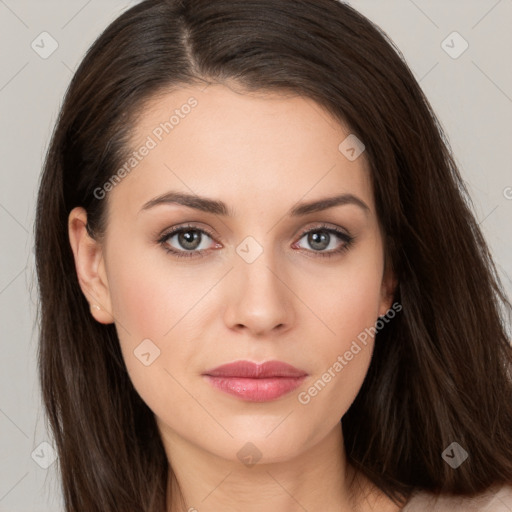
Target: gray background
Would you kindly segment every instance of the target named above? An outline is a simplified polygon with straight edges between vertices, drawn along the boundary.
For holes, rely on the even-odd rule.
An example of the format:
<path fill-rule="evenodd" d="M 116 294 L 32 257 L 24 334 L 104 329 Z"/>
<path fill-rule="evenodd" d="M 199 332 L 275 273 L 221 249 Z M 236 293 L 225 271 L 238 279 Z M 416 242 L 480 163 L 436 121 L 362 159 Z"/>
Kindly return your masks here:
<path fill-rule="evenodd" d="M 123 11 L 138 2 L 123 0 L 38 0 L 0 0 L 0 142 L 1 146 L 0 199 L 1 260 L 0 265 L 0 512 L 63 511 L 56 464 L 40 467 L 51 462 L 52 439 L 44 426 L 36 369 L 36 291 L 33 252 L 33 227 L 38 180 L 43 159 L 62 99 L 72 74 L 86 50 L 103 29 Z M 512 0 L 444 0 L 440 1 L 400 0 L 355 0 L 349 3 L 385 30 L 399 47 L 434 108 L 448 136 L 456 158 L 473 198 L 476 215 L 489 243 L 508 293 L 512 297 L 512 271 L 510 229 L 512 214 L 512 71 L 510 56 L 512 52 Z M 56 51 L 45 60 L 30 47 L 34 40 L 49 49 L 49 40 L 41 44 L 39 36 L 45 30 L 59 43 Z M 450 56 L 442 47 L 452 52 L 460 52 L 462 41 L 452 36 L 442 43 L 455 30 L 469 43 L 468 49 L 457 58 Z"/>

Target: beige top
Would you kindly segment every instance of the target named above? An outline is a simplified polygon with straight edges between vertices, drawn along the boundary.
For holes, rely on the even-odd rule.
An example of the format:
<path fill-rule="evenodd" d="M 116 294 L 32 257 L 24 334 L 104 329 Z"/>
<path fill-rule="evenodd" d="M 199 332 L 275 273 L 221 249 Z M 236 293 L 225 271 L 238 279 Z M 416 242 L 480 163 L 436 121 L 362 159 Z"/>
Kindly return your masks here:
<path fill-rule="evenodd" d="M 421 492 L 411 498 L 408 504 L 403 508 L 403 512 L 512 512 L 512 485 L 507 485 L 500 488 L 494 487 L 475 497 L 471 498 L 464 498 L 444 495 L 436 500 L 432 495 L 426 492 Z"/>

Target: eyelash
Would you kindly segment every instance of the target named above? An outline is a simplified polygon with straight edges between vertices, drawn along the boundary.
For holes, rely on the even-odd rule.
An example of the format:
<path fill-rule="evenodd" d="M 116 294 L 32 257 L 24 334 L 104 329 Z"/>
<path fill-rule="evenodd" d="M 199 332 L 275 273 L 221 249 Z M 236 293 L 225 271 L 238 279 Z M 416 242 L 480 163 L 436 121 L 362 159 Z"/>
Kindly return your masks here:
<path fill-rule="evenodd" d="M 173 229 L 163 234 L 157 241 L 164 249 L 168 253 L 179 258 L 185 258 L 204 257 L 209 250 L 193 251 L 179 251 L 169 248 L 166 243 L 172 236 L 183 232 L 192 231 L 197 231 L 205 234 L 214 239 L 213 234 L 206 229 L 197 227 L 192 225 L 184 225 Z M 340 248 L 326 252 L 320 251 L 305 251 L 311 252 L 320 257 L 332 257 L 348 250 L 356 238 L 338 229 L 323 224 L 306 230 L 301 233 L 298 240 L 302 239 L 308 233 L 318 231 L 323 231 L 338 236 L 344 243 Z"/>

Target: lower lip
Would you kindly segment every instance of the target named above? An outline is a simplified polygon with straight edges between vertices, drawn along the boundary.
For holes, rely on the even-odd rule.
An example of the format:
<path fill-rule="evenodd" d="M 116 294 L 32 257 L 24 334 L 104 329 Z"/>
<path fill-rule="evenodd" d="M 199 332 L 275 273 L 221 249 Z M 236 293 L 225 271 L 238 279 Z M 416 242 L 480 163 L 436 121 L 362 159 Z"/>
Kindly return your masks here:
<path fill-rule="evenodd" d="M 296 377 L 282 377 L 260 378 L 222 377 L 215 377 L 207 375 L 204 376 L 213 387 L 247 401 L 260 402 L 270 401 L 278 398 L 292 391 L 301 385 L 306 376 Z"/>

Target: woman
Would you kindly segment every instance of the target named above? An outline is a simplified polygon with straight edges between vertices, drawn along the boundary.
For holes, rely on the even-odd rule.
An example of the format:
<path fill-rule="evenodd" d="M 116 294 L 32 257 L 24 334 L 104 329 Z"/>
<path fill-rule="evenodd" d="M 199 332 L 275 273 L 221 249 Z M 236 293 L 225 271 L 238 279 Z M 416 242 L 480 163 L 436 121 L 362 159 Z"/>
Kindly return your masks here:
<path fill-rule="evenodd" d="M 467 193 L 434 113 L 403 59 L 381 30 L 349 6 L 333 0 L 181 0 L 145 0 L 113 22 L 91 47 L 70 84 L 47 156 L 38 199 L 36 253 L 41 302 L 39 369 L 44 402 L 57 447 L 67 511 L 286 510 L 398 511 L 512 507 L 512 417 L 510 369 L 512 350 L 505 329 L 505 313 L 510 309 L 485 242 L 468 205 Z"/>

